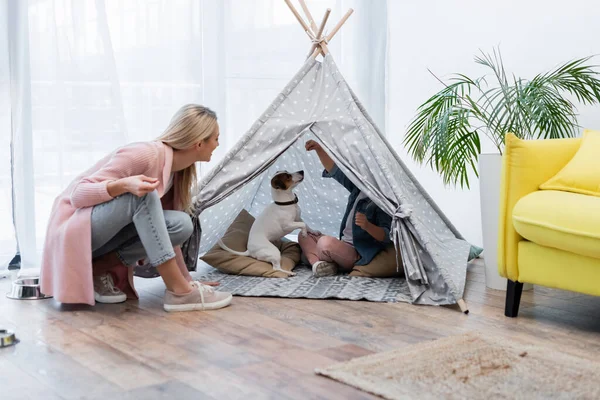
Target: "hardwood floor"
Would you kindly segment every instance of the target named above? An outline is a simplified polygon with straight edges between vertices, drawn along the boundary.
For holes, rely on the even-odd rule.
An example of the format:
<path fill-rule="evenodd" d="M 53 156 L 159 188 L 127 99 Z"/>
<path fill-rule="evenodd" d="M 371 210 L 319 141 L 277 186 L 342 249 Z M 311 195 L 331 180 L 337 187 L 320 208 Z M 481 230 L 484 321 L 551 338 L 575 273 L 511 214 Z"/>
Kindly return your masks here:
<path fill-rule="evenodd" d="M 162 310 L 163 285 L 160 279 L 136 279 L 141 299 L 116 305 L 78 306 L 61 305 L 53 300 L 33 301 L 14 301 L 3 296 L 11 284 L 7 278 L 0 281 L 0 328 L 14 330 L 21 342 L 10 348 L 0 349 L 0 399 L 11 399 L 219 399 L 371 399 L 376 397 L 314 374 L 314 368 L 372 353 L 475 330 L 534 343 L 550 344 L 564 351 L 598 359 L 600 355 L 600 298 L 540 287 L 523 293 L 519 317 L 514 319 L 504 317 L 504 292 L 485 289 L 483 265 L 477 262 L 469 266 L 465 297 L 470 309 L 470 315 L 463 315 L 457 307 L 440 307 L 348 301 L 235 297 L 232 306 L 218 311 L 168 314 Z"/>

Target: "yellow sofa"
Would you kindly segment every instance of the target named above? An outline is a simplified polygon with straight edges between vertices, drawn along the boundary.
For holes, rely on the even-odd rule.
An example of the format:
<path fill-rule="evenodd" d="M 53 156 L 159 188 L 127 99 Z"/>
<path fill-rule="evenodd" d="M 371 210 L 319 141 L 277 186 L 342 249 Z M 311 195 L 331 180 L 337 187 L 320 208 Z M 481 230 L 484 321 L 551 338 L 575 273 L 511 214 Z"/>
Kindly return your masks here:
<path fill-rule="evenodd" d="M 528 283 L 593 295 L 600 296 L 600 197 L 556 190 L 540 190 L 540 185 L 547 181 L 560 171 L 572 158 L 580 147 L 581 138 L 537 140 L 521 140 L 513 134 L 507 134 L 505 144 L 505 150 L 502 157 L 502 171 L 498 249 L 498 268 L 500 275 L 508 279 L 505 309 L 505 316 L 517 317 L 523 283 Z"/>

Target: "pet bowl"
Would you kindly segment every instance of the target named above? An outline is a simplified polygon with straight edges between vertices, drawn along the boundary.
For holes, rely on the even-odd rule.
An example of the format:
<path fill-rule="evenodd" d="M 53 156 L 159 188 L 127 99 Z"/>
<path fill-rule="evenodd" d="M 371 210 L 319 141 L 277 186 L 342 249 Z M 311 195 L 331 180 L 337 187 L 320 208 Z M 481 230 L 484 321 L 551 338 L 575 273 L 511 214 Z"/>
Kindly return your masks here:
<path fill-rule="evenodd" d="M 0 329 L 0 348 L 8 347 L 16 344 L 20 342 L 19 341 L 14 334 L 15 333 L 4 329 Z"/>
<path fill-rule="evenodd" d="M 53 296 L 48 296 L 40 292 L 39 277 L 28 277 L 26 278 L 19 278 L 12 282 L 11 292 L 6 295 L 9 299 L 24 300 L 30 300 L 51 298 Z"/>

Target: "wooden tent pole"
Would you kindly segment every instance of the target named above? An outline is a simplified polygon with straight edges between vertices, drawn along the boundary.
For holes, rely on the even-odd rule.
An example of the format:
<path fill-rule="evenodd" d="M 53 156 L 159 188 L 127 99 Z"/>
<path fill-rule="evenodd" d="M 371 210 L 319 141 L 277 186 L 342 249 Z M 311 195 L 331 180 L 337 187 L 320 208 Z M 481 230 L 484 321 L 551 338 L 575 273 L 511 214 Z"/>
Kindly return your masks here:
<path fill-rule="evenodd" d="M 316 34 L 316 33 L 318 29 L 310 12 L 304 0 L 299 0 L 299 2 L 308 20 L 313 33 Z"/>
<path fill-rule="evenodd" d="M 315 37 L 310 28 L 303 19 L 293 5 L 290 0 L 285 0 L 286 3 L 296 18 L 303 28 L 307 34 L 311 39 L 311 40 L 315 38 Z"/>
<path fill-rule="evenodd" d="M 332 32 L 327 36 L 326 40 L 328 43 L 339 30 L 341 27 L 343 25 L 353 12 L 354 11 L 351 7 L 348 11 L 342 18 L 334 28 Z M 316 58 L 318 55 L 322 50 L 323 49 L 319 48 L 315 50 L 311 56 L 312 58 Z M 285 0 L 288 1 L 290 0 Z"/>
<path fill-rule="evenodd" d="M 328 19 L 331 12 L 331 10 L 329 7 L 325 12 L 323 19 L 320 26 L 318 30 L 317 37 L 320 38 L 323 32 Z"/>
<path fill-rule="evenodd" d="M 326 11 L 320 26 L 317 32 L 316 39 L 320 39 L 323 32 L 331 11 L 329 7 Z M 310 51 L 307 56 L 307 58 L 311 56 L 316 47 L 318 46 L 317 43 L 313 43 L 311 47 Z M 326 44 L 322 43 L 323 47 L 324 45 L 326 50 L 327 49 Z M 323 56 L 327 53 L 323 52 Z"/>
<path fill-rule="evenodd" d="M 347 20 L 353 12 L 354 11 L 351 7 L 334 28 L 327 38 L 328 41 L 332 39 L 333 37 Z"/>
<path fill-rule="evenodd" d="M 458 300 L 457 299 L 457 304 L 458 304 L 460 308 L 463 313 L 468 314 L 469 312 L 468 306 L 467 305 L 463 299 L 462 298 Z"/>

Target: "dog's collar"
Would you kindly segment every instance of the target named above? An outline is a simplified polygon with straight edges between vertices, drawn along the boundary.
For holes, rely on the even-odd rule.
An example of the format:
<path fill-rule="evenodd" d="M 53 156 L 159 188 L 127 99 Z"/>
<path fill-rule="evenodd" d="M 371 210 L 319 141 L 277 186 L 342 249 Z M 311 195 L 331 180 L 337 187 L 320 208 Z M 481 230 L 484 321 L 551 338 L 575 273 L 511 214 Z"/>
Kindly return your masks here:
<path fill-rule="evenodd" d="M 279 202 L 275 201 L 274 203 L 277 205 L 282 206 L 293 205 L 298 203 L 298 198 L 295 194 L 295 199 L 291 201 L 285 202 Z"/>

